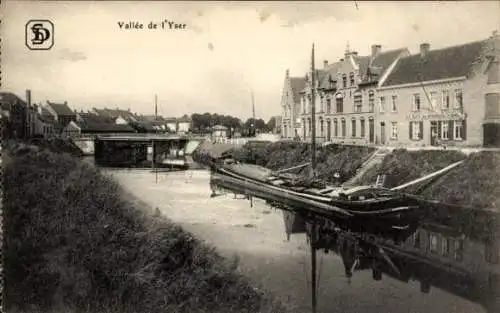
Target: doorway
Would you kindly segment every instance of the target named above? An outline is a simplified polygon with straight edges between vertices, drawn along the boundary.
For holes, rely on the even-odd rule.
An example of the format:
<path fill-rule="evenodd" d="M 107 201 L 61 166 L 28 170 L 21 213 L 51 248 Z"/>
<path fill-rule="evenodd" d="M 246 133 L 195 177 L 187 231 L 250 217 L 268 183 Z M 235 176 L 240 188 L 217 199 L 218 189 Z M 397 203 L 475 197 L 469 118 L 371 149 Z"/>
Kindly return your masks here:
<path fill-rule="evenodd" d="M 385 122 L 381 122 L 380 124 L 381 128 L 381 144 L 385 144 L 386 140 L 386 133 L 385 126 Z"/>
<path fill-rule="evenodd" d="M 328 119 L 327 122 L 327 141 L 329 142 L 331 139 L 331 120 Z"/>
<path fill-rule="evenodd" d="M 435 121 L 431 121 L 430 125 L 430 136 L 431 136 L 430 140 L 431 146 L 437 146 L 438 144 L 438 123 Z"/>
<path fill-rule="evenodd" d="M 375 133 L 374 126 L 374 120 L 375 119 L 371 118 L 369 120 L 369 141 L 370 143 L 374 143 L 374 134 L 375 136 L 374 131 Z"/>

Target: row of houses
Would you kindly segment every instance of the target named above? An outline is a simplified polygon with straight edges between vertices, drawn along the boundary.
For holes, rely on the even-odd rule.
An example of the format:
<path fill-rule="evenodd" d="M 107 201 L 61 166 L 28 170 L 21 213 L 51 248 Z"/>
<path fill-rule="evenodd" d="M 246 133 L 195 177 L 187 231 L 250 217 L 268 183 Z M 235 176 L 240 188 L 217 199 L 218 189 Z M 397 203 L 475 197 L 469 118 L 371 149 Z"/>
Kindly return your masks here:
<path fill-rule="evenodd" d="M 7 136 L 19 138 L 65 136 L 77 137 L 111 133 L 159 133 L 163 132 L 178 133 L 186 133 L 190 130 L 191 118 L 186 115 L 180 118 L 165 118 L 161 116 L 149 116 L 135 114 L 129 110 L 117 109 L 100 109 L 94 108 L 87 112 L 78 112 L 70 108 L 67 102 L 59 103 L 48 101 L 44 104 L 31 104 L 31 90 L 26 90 L 26 100 L 10 92 L 0 92 L 0 103 L 4 132 Z"/>
<path fill-rule="evenodd" d="M 309 141 L 312 135 L 311 118 L 312 89 L 315 89 L 316 125 L 316 137 L 319 142 L 327 142 L 389 146 L 500 146 L 500 37 L 496 31 L 486 39 L 445 48 L 432 50 L 429 43 L 421 43 L 419 53 L 413 54 L 406 48 L 384 51 L 381 45 L 372 45 L 370 55 L 362 56 L 348 47 L 340 60 L 331 64 L 325 60 L 322 68 L 316 70 L 316 85 L 312 86 L 311 71 L 300 77 L 292 76 L 286 71 L 281 103 L 281 133 L 283 138 Z"/>

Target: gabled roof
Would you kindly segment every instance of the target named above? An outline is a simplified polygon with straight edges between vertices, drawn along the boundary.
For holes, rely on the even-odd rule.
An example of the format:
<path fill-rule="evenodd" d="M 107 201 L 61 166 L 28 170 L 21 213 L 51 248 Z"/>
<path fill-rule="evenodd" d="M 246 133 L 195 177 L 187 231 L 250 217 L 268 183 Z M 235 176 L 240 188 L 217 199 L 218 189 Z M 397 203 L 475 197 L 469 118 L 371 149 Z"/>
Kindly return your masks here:
<path fill-rule="evenodd" d="M 25 106 L 26 104 L 26 102 L 15 94 L 11 92 L 0 92 L 0 100 L 2 103 L 2 109 L 8 109 L 8 107 L 4 107 L 4 103 L 7 104 L 21 104 Z"/>
<path fill-rule="evenodd" d="M 93 110 L 101 116 L 110 118 L 115 119 L 121 116 L 123 118 L 127 120 L 136 120 L 138 117 L 133 113 L 127 110 L 117 109 L 106 109 L 108 108 L 102 109 L 95 109 Z"/>
<path fill-rule="evenodd" d="M 299 103 L 300 101 L 300 92 L 304 89 L 305 85 L 305 79 L 302 77 L 290 77 L 290 83 L 292 91 L 293 99 L 295 103 Z"/>
<path fill-rule="evenodd" d="M 327 70 L 326 71 L 324 76 L 320 84 L 319 88 L 322 89 L 328 89 L 330 86 L 330 81 L 336 82 L 337 78 L 337 72 L 339 71 L 341 64 L 341 62 L 335 62 L 337 63 L 330 64 Z"/>
<path fill-rule="evenodd" d="M 112 131 L 113 132 L 134 132 L 134 129 L 128 125 L 119 124 L 115 124 L 111 118 L 105 117 L 90 113 L 78 113 L 80 119 L 75 122 L 81 129 L 82 131 L 93 132 L 100 132 L 104 131 L 108 132 Z"/>
<path fill-rule="evenodd" d="M 37 118 L 41 121 L 45 123 L 49 123 L 52 124 L 56 122 L 54 117 L 52 115 L 48 114 L 43 114 L 43 111 L 42 114 L 37 114 Z"/>
<path fill-rule="evenodd" d="M 326 69 L 316 69 L 316 73 L 315 80 L 321 84 L 322 81 L 325 77 L 327 73 L 329 67 Z M 304 86 L 301 90 L 300 92 L 306 92 L 306 82 L 311 79 L 311 78 L 309 74 L 311 73 L 309 72 L 305 75 L 304 82 Z"/>
<path fill-rule="evenodd" d="M 369 56 L 359 57 L 358 63 L 359 65 L 359 71 L 361 78 L 361 84 L 374 83 L 378 82 L 381 76 L 398 57 L 405 52 L 409 53 L 408 48 L 402 48 L 398 49 L 390 50 L 378 53 L 375 57 Z"/>
<path fill-rule="evenodd" d="M 393 70 L 388 76 L 382 86 L 396 85 L 451 78 L 455 78 L 470 75 L 472 67 L 481 57 L 484 45 L 486 41 L 483 40 L 436 50 L 429 50 L 424 57 L 419 53 L 407 57 L 401 58 Z"/>
<path fill-rule="evenodd" d="M 64 103 L 56 103 L 48 101 L 47 100 L 47 105 L 51 107 L 55 112 L 57 115 L 66 116 L 71 115 L 75 115 L 76 113 L 68 106 L 66 102 Z"/>

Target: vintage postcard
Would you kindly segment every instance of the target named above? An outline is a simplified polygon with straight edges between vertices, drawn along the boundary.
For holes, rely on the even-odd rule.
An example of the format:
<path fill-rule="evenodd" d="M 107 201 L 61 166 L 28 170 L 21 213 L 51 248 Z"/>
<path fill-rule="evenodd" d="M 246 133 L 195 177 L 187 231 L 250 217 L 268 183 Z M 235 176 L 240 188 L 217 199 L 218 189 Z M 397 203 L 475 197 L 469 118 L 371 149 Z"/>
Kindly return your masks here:
<path fill-rule="evenodd" d="M 342 312 L 500 313 L 500 24 L 500 1 L 72 1 L 0 1 L 1 212 L 1 308 L 2 312 L 175 313 L 220 312 L 235 313 Z"/>

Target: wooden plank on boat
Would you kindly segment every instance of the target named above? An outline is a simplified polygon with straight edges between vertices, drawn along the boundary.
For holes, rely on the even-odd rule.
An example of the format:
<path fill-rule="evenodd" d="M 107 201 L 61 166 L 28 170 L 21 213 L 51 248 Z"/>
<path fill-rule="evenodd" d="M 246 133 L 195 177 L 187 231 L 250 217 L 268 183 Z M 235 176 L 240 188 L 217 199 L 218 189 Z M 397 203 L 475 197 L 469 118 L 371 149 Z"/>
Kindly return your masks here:
<path fill-rule="evenodd" d="M 273 183 L 271 184 L 276 185 L 281 185 L 285 183 L 285 181 L 283 180 L 276 180 L 271 182 Z"/>
<path fill-rule="evenodd" d="M 323 194 L 333 191 L 337 188 L 335 187 L 330 187 L 320 190 L 320 193 Z"/>

